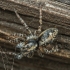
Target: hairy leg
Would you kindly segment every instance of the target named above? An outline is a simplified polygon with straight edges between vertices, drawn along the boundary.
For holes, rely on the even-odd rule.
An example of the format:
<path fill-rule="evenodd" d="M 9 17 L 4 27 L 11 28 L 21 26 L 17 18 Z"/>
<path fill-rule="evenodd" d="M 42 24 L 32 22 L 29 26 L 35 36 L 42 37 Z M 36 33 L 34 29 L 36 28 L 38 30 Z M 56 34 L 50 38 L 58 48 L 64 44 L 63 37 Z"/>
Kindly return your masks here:
<path fill-rule="evenodd" d="M 30 35 L 32 35 L 32 33 L 28 26 L 25 22 L 20 16 L 15 9 L 14 10 L 16 14 L 16 15 L 23 25 L 25 26 L 26 30 L 28 30 Z"/>
<path fill-rule="evenodd" d="M 40 5 L 39 13 L 40 13 L 39 19 L 40 17 L 39 23 L 40 23 L 38 28 L 39 29 L 34 32 L 34 35 L 38 34 L 36 33 L 41 33 L 42 29 L 42 6 Z"/>
<path fill-rule="evenodd" d="M 58 46 L 54 47 L 53 46 L 51 50 L 46 49 L 48 48 L 43 48 L 45 53 L 48 54 L 55 52 L 56 52 L 60 51 L 58 50 Z"/>

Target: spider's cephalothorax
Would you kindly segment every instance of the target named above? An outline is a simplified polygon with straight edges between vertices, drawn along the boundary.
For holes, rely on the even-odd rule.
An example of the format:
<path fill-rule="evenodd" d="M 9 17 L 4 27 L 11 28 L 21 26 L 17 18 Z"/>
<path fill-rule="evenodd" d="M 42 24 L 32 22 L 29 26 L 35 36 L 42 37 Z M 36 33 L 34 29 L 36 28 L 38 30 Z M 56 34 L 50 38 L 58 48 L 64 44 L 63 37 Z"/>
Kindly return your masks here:
<path fill-rule="evenodd" d="M 49 44 L 52 43 L 58 33 L 58 29 L 56 28 L 51 28 L 44 30 L 46 31 L 41 32 L 42 24 L 42 8 L 40 8 L 40 19 L 39 23 L 40 21 L 40 26 L 39 27 L 37 31 L 34 32 L 34 33 L 33 35 L 30 29 L 29 31 L 29 28 L 25 22 L 19 15 L 15 9 L 15 12 L 17 16 L 21 22 L 25 27 L 28 31 L 30 33 L 28 34 L 30 35 L 26 36 L 26 40 L 23 42 L 18 43 L 16 46 L 16 48 L 19 48 L 20 50 L 20 54 L 19 52 L 16 56 L 16 58 L 21 59 L 23 57 L 28 57 L 28 58 L 33 56 L 35 51 L 38 49 L 40 48 L 38 47 L 45 45 L 47 46 Z M 42 33 L 38 35 L 36 34 L 37 32 L 38 31 L 38 33 Z M 47 52 L 53 51 L 51 50 Z M 43 48 L 45 48 L 44 46 Z M 52 48 L 53 48 L 53 47 L 52 46 Z M 47 49 L 46 48 L 46 50 L 47 50 Z M 56 48 L 56 50 L 57 50 L 57 49 Z M 41 51 L 40 50 L 40 52 L 41 52 Z M 46 45 L 46 44 L 47 44 L 47 45 Z"/>

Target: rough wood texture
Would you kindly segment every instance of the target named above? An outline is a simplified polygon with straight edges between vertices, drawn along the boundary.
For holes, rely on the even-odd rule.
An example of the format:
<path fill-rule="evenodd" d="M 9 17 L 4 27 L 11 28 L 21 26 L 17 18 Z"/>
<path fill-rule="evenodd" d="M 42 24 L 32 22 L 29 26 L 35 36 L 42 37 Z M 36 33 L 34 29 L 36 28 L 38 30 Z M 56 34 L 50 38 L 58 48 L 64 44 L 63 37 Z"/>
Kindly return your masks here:
<path fill-rule="evenodd" d="M 20 22 L 16 16 L 14 12 L 14 7 L 18 12 L 19 14 L 20 12 L 20 15 L 25 21 L 28 25 L 32 31 L 33 32 L 38 28 L 39 22 L 39 3 L 42 2 L 43 19 L 43 26 L 42 31 L 50 27 L 55 27 L 59 29 L 59 33 L 55 41 L 54 42 L 54 46 L 58 46 L 60 51 L 56 53 L 48 54 L 46 54 L 44 53 L 45 56 L 42 58 L 37 55 L 37 53 L 35 53 L 34 57 L 29 59 L 28 58 L 24 58 L 20 60 L 15 59 L 14 68 L 14 70 L 43 70 L 70 70 L 70 5 L 65 4 L 49 0 L 42 0 L 44 1 L 40 0 L 0 0 L 0 54 L 1 52 L 2 51 L 4 58 L 5 63 L 8 64 L 8 70 L 11 70 L 11 66 L 13 65 L 12 62 L 13 64 L 13 60 L 12 58 L 14 54 L 10 54 L 15 52 L 15 49 L 14 49 L 16 45 L 16 43 L 11 43 L 7 40 L 10 39 L 12 39 L 13 41 L 14 37 L 10 35 L 16 33 L 28 34 L 27 33 L 25 29 Z M 2 56 L 0 55 L 1 59 L 0 57 L 0 68 L 1 70 L 5 70 L 4 68 L 3 59 L 2 61 Z M 9 62 L 5 61 L 7 60 L 5 56 L 5 52 L 7 54 Z M 19 52 L 18 49 L 17 52 Z M 53 46 L 52 44 L 51 46 Z"/>
<path fill-rule="evenodd" d="M 59 29 L 60 33 L 68 35 L 70 35 L 70 27 L 69 23 L 70 19 L 70 12 L 69 11 L 70 7 L 69 6 L 64 4 L 60 4 L 57 2 L 55 2 L 47 0 L 47 2 L 44 2 L 47 4 L 43 6 L 43 22 L 44 20 L 43 25 L 45 25 L 47 26 L 43 28 L 56 27 Z M 6 9 L 9 10 L 14 11 L 14 7 L 18 12 L 19 13 L 32 17 L 31 19 L 32 21 L 32 18 L 36 17 L 36 20 L 39 16 L 39 7 L 35 4 L 37 4 L 37 1 L 33 1 L 35 2 L 34 5 L 30 5 L 33 3 L 30 3 L 30 0 L 27 2 L 23 0 L 23 2 L 18 0 L 16 1 L 14 1 L 14 3 L 10 0 L 4 0 L 2 1 L 0 0 L 0 6 L 2 9 Z M 35 24 L 34 23 L 32 24 L 28 24 L 33 26 L 32 27 L 34 26 L 32 25 L 34 25 L 35 28 L 38 24 L 36 21 Z M 26 18 L 24 17 L 23 17 L 26 22 L 27 18 L 26 16 Z M 13 19 L 8 19 L 11 20 L 13 21 Z M 20 22 L 16 21 L 14 22 L 18 22 L 18 23 Z M 37 22 L 39 20 L 38 18 Z M 19 4 L 22 3 L 21 5 Z M 15 18 L 14 15 L 13 17 Z"/>

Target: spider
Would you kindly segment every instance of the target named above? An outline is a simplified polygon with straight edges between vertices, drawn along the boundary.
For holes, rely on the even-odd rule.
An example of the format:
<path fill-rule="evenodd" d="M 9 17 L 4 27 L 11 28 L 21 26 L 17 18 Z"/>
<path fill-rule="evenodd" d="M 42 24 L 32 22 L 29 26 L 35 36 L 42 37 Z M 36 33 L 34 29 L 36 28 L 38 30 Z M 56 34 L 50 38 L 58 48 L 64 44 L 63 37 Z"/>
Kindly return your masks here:
<path fill-rule="evenodd" d="M 20 49 L 20 53 L 19 53 L 16 55 L 14 56 L 18 59 L 21 59 L 23 57 L 28 57 L 29 58 L 33 56 L 35 51 L 38 49 L 39 49 L 39 53 L 37 54 L 41 54 L 40 53 L 42 54 L 40 49 L 40 46 L 46 45 L 46 46 L 54 41 L 54 40 L 58 33 L 58 29 L 56 28 L 49 28 L 45 30 L 42 32 L 41 33 L 42 29 L 42 8 L 40 5 L 40 11 L 39 9 L 40 14 L 40 18 L 39 16 L 40 20 L 39 20 L 40 24 L 37 31 L 36 29 L 35 31 L 32 35 L 32 33 L 28 26 L 25 22 L 20 16 L 17 12 L 18 11 L 14 10 L 16 15 L 21 22 L 25 27 L 26 29 L 29 33 L 29 34 L 30 35 L 26 36 L 26 40 L 17 44 L 16 47 L 16 48 Z M 51 53 L 55 51 L 56 50 L 58 49 L 56 47 L 53 51 L 53 46 L 51 50 L 46 49 L 48 48 L 43 47 L 44 51 L 46 52 L 47 50 L 47 53 Z M 37 32 L 41 34 L 37 35 Z"/>

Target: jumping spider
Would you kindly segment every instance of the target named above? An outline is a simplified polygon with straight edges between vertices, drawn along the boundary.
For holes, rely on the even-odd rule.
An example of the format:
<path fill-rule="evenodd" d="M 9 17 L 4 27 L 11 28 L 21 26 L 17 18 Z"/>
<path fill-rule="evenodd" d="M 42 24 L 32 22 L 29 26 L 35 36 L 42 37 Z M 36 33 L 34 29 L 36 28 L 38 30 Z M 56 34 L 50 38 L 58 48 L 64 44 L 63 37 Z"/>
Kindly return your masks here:
<path fill-rule="evenodd" d="M 35 31 L 33 35 L 32 33 L 28 26 L 25 22 L 19 15 L 15 9 L 16 16 L 18 17 L 18 18 L 28 31 L 29 33 L 28 37 L 27 35 L 26 37 L 26 41 L 21 42 L 16 45 L 17 46 L 15 47 L 20 49 L 20 54 L 19 52 L 16 56 L 17 59 L 21 59 L 23 57 L 28 57 L 29 58 L 33 56 L 35 51 L 36 51 L 38 48 L 40 53 L 41 53 L 41 49 L 40 51 L 39 47 L 44 45 L 47 44 L 46 46 L 51 43 L 52 43 L 58 33 L 58 29 L 56 28 L 51 28 L 47 29 L 41 33 L 42 23 L 42 9 L 40 6 L 40 15 L 39 19 L 40 17 L 39 23 L 40 21 L 40 25 L 38 29 L 38 30 Z M 58 49 L 54 49 L 53 51 L 53 46 L 51 50 L 49 50 L 44 47 L 43 46 L 45 53 L 47 50 L 47 53 L 51 53 L 55 51 L 56 50 Z M 41 34 L 37 35 L 37 32 Z"/>

